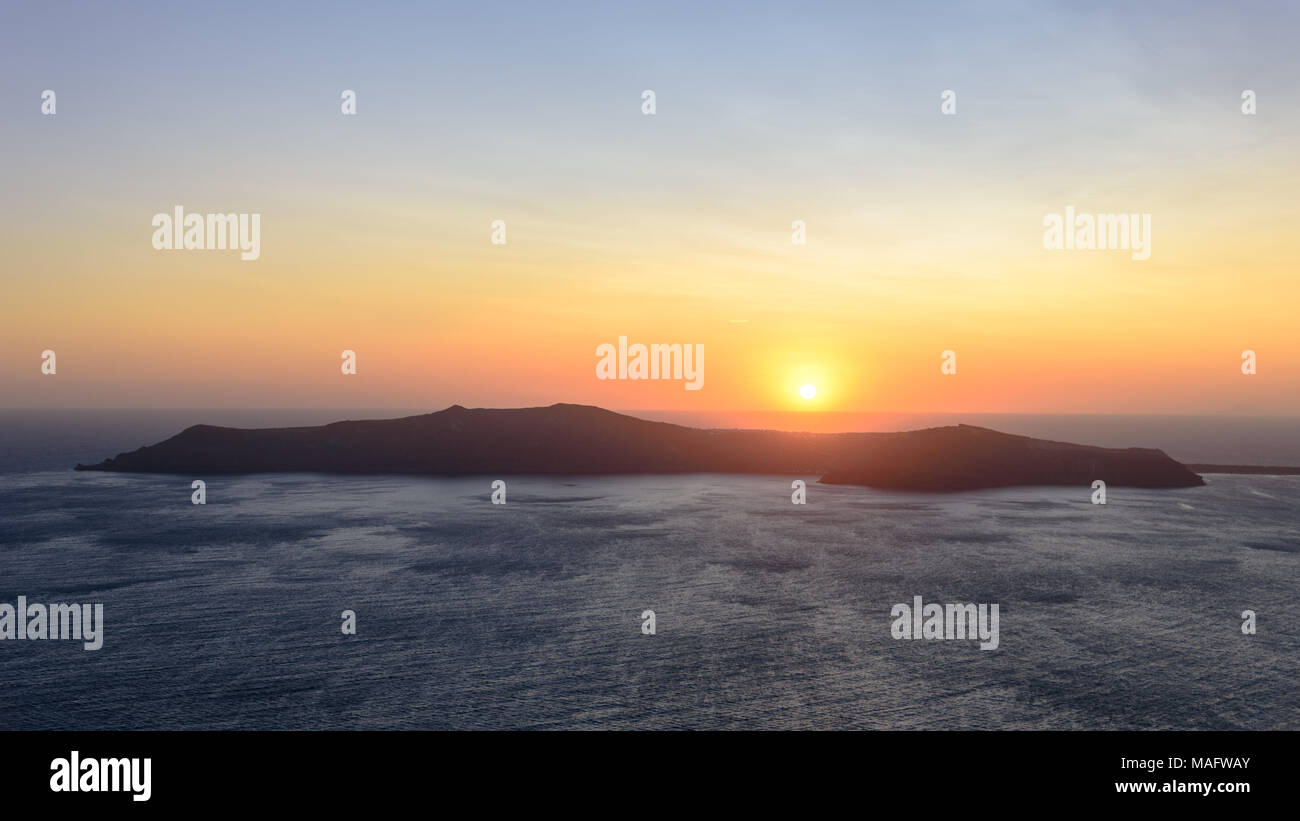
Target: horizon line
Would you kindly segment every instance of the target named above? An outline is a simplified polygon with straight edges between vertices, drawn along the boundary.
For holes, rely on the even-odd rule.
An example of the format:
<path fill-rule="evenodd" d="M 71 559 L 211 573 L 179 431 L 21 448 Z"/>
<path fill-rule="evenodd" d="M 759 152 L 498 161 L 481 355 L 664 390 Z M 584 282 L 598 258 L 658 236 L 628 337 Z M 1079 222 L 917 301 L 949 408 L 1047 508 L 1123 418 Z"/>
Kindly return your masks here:
<path fill-rule="evenodd" d="M 95 411 L 134 411 L 157 412 L 180 411 L 242 411 L 257 412 L 280 411 L 344 411 L 433 413 L 459 406 L 468 409 L 503 410 L 548 407 L 559 404 L 594 407 L 621 414 L 647 413 L 668 414 L 783 414 L 799 416 L 865 415 L 958 416 L 1047 416 L 1101 418 L 1109 417 L 1178 418 L 1233 418 L 1300 419 L 1300 410 L 1293 414 L 1249 412 L 1201 412 L 1179 413 L 1024 411 L 946 411 L 924 410 L 830 410 L 746 409 L 740 410 L 694 409 L 618 408 L 579 402 L 558 401 L 547 404 L 530 404 L 510 406 L 468 406 L 457 402 L 430 409 L 412 406 L 309 406 L 221 406 L 185 405 L 150 407 L 136 406 L 38 406 L 0 407 L 0 412 Z"/>

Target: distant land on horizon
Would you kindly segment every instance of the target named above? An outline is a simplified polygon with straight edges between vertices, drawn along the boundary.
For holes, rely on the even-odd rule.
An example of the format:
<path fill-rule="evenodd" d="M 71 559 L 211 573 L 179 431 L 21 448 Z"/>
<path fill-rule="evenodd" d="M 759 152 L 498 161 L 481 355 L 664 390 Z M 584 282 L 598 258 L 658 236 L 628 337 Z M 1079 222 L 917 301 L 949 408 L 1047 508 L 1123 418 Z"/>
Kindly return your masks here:
<path fill-rule="evenodd" d="M 1213 464 L 1195 463 L 1186 465 L 1188 468 L 1199 473 L 1222 474 L 1262 475 L 1300 475 L 1300 466 L 1273 466 Z"/>
<path fill-rule="evenodd" d="M 560 403 L 545 407 L 509 409 L 469 409 L 456 405 L 437 412 L 394 419 L 333 422 L 322 426 L 250 429 L 195 425 L 164 441 L 90 465 L 77 464 L 76 470 L 201 474 L 218 474 L 299 471 L 356 474 L 476 475 L 586 475 L 668 473 L 723 473 L 819 475 L 821 482 L 906 490 L 949 491 L 1028 485 L 1089 485 L 1098 478 L 1109 485 L 1154 488 L 1194 487 L 1205 483 L 1199 475 L 1157 449 L 1094 447 L 1015 435 L 963 424 L 896 433 L 804 433 L 758 430 L 703 429 L 641 419 L 591 406 Z"/>

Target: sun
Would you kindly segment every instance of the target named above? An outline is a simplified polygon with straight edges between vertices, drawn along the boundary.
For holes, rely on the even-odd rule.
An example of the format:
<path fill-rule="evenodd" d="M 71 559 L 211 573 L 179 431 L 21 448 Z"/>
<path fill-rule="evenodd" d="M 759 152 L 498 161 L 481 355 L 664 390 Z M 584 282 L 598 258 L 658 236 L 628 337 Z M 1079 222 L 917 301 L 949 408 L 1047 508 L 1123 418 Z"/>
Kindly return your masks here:
<path fill-rule="evenodd" d="M 806 400 L 811 400 L 816 396 L 817 392 L 816 386 L 811 384 L 804 384 L 799 390 L 800 396 Z"/>

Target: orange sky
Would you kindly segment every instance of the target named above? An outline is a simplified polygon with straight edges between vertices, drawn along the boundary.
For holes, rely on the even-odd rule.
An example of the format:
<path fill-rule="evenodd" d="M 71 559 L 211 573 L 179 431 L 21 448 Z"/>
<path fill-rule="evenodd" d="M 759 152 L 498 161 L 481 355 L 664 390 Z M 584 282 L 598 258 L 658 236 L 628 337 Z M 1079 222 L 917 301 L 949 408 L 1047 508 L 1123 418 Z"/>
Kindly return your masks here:
<path fill-rule="evenodd" d="M 601 17 L 617 49 L 559 26 L 549 39 L 532 36 L 540 19 L 482 20 L 490 40 L 458 36 L 452 21 L 423 21 L 326 55 L 272 31 L 255 40 L 216 17 L 168 37 L 78 35 L 45 49 L 20 45 L 1 58 L 14 90 L 0 136 L 10 146 L 0 259 L 0 407 L 365 407 L 524 406 L 569 401 L 619 408 L 714 411 L 1221 413 L 1294 415 L 1300 407 L 1300 251 L 1293 240 L 1300 169 L 1293 45 L 1266 16 L 1239 20 L 1249 34 L 1196 17 L 1144 26 L 1138 39 L 1061 7 L 1041 10 L 1033 35 L 1006 47 L 1019 18 L 973 8 L 946 22 L 895 9 L 889 34 L 873 23 L 853 46 L 839 39 L 837 18 L 747 15 L 696 19 L 690 29 L 649 14 L 630 28 Z M 235 251 L 154 251 L 150 218 L 179 204 L 189 212 L 261 213 L 261 259 L 243 263 Z M 1152 214 L 1152 258 L 1135 262 L 1126 251 L 1045 251 L 1042 219 L 1070 205 L 1079 211 Z M 597 380 L 595 348 L 623 336 L 634 342 L 704 344 L 706 385 Z M 152 67 L 183 54 L 203 92 Z M 340 116 L 337 88 L 360 88 L 359 115 Z M 60 86 L 60 113 L 42 117 L 37 92 Z M 247 59 L 232 68 L 212 40 L 238 42 Z M 1242 115 L 1238 94 L 1259 87 L 1259 114 Z M 304 24 L 343 37 L 347 22 L 325 17 Z M 943 88 L 958 88 L 957 116 L 939 113 Z M 659 113 L 641 114 L 641 89 L 658 88 Z M 357 351 L 358 375 L 340 374 L 342 350 Z M 57 375 L 40 374 L 42 350 L 57 352 Z M 1257 352 L 1258 374 L 1240 373 L 1242 350 Z M 957 352 L 957 375 L 940 374 L 942 351 Z M 725 55 L 688 44 L 726 36 Z M 495 219 L 507 222 L 507 245 L 490 244 Z M 807 223 L 807 245 L 791 244 L 792 221 Z M 804 382 L 819 388 L 812 402 L 797 397 Z M 152 95 L 166 104 L 117 104 Z"/>
<path fill-rule="evenodd" d="M 1261 244 L 1224 254 L 1208 234 L 1179 245 L 1157 217 L 1153 260 L 1135 263 L 1121 252 L 1056 253 L 1039 250 L 1032 221 L 1019 242 L 983 251 L 964 241 L 936 246 L 920 261 L 924 238 L 875 249 L 858 248 L 852 231 L 817 230 L 807 247 L 791 246 L 779 223 L 705 248 L 682 237 L 676 253 L 662 232 L 648 250 L 595 236 L 586 248 L 531 234 L 526 219 L 513 224 L 505 247 L 489 245 L 486 220 L 459 239 L 420 238 L 415 228 L 360 240 L 361 248 L 339 257 L 311 245 L 311 230 L 264 215 L 263 258 L 248 264 L 225 252 L 155 252 L 137 236 L 130 249 L 103 237 L 111 252 L 79 251 L 76 242 L 22 264 L 33 275 L 8 286 L 19 312 L 1 329 L 5 406 L 368 407 L 514 406 L 569 401 L 621 408 L 957 412 L 1178 413 L 1292 413 L 1300 404 L 1300 348 L 1294 326 L 1300 291 L 1290 265 L 1267 262 L 1270 253 L 1294 262 L 1294 252 Z M 687 392 L 681 383 L 596 380 L 596 347 L 621 336 L 643 343 L 703 343 L 706 353 L 704 390 Z M 48 347 L 57 353 L 58 375 L 40 375 L 40 352 Z M 1247 347 L 1258 355 L 1259 373 L 1242 376 L 1239 357 Z M 357 351 L 358 375 L 340 374 L 340 351 Z M 940 374 L 940 353 L 957 352 L 957 375 Z M 805 382 L 817 385 L 818 398 L 806 403 L 796 393 Z"/>

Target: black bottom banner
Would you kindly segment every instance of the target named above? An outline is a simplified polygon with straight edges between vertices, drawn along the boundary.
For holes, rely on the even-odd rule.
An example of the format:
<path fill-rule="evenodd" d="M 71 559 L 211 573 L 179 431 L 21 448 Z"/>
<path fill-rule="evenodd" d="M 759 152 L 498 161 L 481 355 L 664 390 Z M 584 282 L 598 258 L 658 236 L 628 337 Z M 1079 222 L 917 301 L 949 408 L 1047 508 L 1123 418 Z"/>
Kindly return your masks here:
<path fill-rule="evenodd" d="M 784 799 L 818 805 L 851 797 L 961 804 L 976 800 L 1009 809 L 1045 807 L 1044 801 L 1067 806 L 1186 807 L 1193 801 L 1217 811 L 1237 809 L 1257 798 L 1286 801 L 1296 765 L 1289 733 L 1151 732 L 586 733 L 306 732 L 186 732 L 0 733 L 0 781 L 7 801 L 32 802 L 52 809 L 150 811 L 159 809 L 280 807 L 340 809 L 457 798 L 485 806 L 519 800 L 571 806 L 588 803 L 610 810 L 609 788 L 634 794 L 640 810 L 658 802 L 680 810 L 687 795 L 738 805 Z"/>

